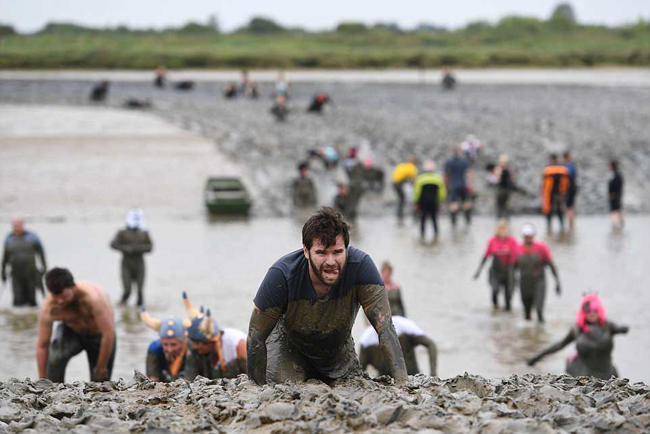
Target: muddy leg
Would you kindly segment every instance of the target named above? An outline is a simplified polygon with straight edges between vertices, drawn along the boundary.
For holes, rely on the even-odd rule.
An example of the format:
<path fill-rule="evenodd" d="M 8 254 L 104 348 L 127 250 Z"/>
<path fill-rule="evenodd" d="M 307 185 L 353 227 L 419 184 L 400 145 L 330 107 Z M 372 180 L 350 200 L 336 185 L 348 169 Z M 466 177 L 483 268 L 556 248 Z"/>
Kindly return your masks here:
<path fill-rule="evenodd" d="M 54 382 L 64 383 L 66 365 L 72 357 L 80 353 L 83 349 L 80 336 L 62 323 L 60 323 L 57 327 L 50 345 L 46 373 L 46 377 Z"/>

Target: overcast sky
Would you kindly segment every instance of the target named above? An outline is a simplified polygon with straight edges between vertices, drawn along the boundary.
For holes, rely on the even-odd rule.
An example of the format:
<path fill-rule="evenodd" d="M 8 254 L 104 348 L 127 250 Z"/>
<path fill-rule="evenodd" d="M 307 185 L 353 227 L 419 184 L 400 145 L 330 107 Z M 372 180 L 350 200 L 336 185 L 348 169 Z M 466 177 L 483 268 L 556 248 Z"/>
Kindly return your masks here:
<path fill-rule="evenodd" d="M 35 32 L 48 22 L 71 22 L 93 26 L 115 26 L 123 24 L 140 28 L 178 26 L 190 21 L 206 22 L 210 14 L 216 14 L 223 31 L 230 31 L 244 24 L 253 16 L 259 15 L 269 17 L 287 26 L 298 26 L 313 30 L 331 29 L 341 21 L 358 21 L 373 23 L 378 21 L 395 22 L 407 29 L 423 22 L 431 23 L 448 27 L 460 27 L 471 21 L 480 20 L 495 21 L 506 15 L 513 14 L 532 16 L 546 19 L 559 1 L 555 0 L 462 0 L 409 0 L 387 1 L 365 0 L 329 0 L 318 2 L 306 0 L 245 0 L 241 1 L 225 0 L 59 0 L 0 0 L 0 22 L 11 24 L 20 32 Z M 580 23 L 615 25 L 634 22 L 641 18 L 650 21 L 650 0 L 572 0 L 572 4 Z"/>

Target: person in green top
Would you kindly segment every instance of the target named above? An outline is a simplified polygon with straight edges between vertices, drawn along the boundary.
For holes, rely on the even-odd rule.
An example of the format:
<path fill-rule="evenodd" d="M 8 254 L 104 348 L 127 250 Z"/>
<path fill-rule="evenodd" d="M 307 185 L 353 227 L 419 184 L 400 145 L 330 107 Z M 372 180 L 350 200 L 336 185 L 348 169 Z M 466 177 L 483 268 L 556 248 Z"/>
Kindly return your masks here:
<path fill-rule="evenodd" d="M 425 162 L 423 169 L 423 173 L 416 178 L 414 185 L 414 192 L 413 200 L 416 211 L 419 211 L 421 220 L 421 236 L 424 240 L 426 232 L 426 220 L 430 217 L 433 223 L 434 234 L 437 238 L 438 232 L 437 216 L 439 209 L 439 205 L 445 201 L 447 195 L 444 181 L 441 175 L 435 173 L 436 169 L 436 164 L 430 160 Z"/>

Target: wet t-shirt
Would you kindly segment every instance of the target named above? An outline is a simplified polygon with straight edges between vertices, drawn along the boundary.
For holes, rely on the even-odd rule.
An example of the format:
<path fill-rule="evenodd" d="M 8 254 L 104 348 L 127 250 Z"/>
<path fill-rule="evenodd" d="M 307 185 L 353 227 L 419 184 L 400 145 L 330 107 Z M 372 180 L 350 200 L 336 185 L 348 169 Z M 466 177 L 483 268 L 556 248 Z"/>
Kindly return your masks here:
<path fill-rule="evenodd" d="M 535 280 L 544 278 L 544 266 L 552 260 L 549 248 L 544 242 L 533 242 L 533 244 L 529 247 L 524 244 L 520 245 L 518 251 L 516 261 L 517 267 L 519 268 L 522 280 Z"/>
<path fill-rule="evenodd" d="M 457 157 L 451 159 L 446 162 L 445 167 L 445 174 L 447 175 L 450 189 L 454 189 L 464 187 L 466 186 L 466 173 L 470 166 L 470 163 L 464 158 Z"/>
<path fill-rule="evenodd" d="M 348 352 L 355 349 L 350 333 L 360 305 L 367 310 L 383 305 L 388 312 L 387 295 L 380 275 L 370 256 L 360 250 L 350 246 L 347 250 L 347 263 L 339 283 L 324 297 L 319 299 L 314 289 L 309 276 L 309 264 L 301 249 L 284 256 L 269 269 L 254 300 L 255 305 L 264 313 L 280 320 L 277 327 L 293 351 L 297 351 L 315 369 L 322 374 L 334 378 L 350 370 L 350 363 L 358 362 L 350 360 Z"/>
<path fill-rule="evenodd" d="M 514 237 L 509 236 L 504 239 L 501 239 L 495 236 L 489 240 L 488 246 L 484 255 L 484 259 L 490 256 L 494 256 L 496 262 L 493 266 L 514 264 L 519 247 L 517 242 Z"/>

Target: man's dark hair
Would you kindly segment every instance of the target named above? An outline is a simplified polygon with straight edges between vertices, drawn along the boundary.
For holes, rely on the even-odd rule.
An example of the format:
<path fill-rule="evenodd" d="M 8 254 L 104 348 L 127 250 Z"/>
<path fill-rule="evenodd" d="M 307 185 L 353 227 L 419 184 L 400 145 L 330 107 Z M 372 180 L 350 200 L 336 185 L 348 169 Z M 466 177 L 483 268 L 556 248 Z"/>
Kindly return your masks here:
<path fill-rule="evenodd" d="M 555 162 L 559 161 L 558 160 L 557 154 L 553 153 L 552 153 L 549 155 L 550 161 Z"/>
<path fill-rule="evenodd" d="M 45 277 L 46 285 L 49 291 L 54 294 L 58 295 L 62 293 L 64 289 L 73 287 L 75 284 L 74 279 L 70 271 L 64 268 L 54 268 L 46 273 Z"/>
<path fill-rule="evenodd" d="M 611 168 L 614 172 L 618 172 L 618 161 L 616 160 L 610 160 L 610 166 Z"/>
<path fill-rule="evenodd" d="M 571 155 L 570 157 L 570 151 L 565 151 L 563 154 L 563 158 L 566 159 L 570 159 Z"/>
<path fill-rule="evenodd" d="M 314 240 L 318 239 L 325 247 L 329 247 L 335 244 L 338 235 L 342 235 L 345 247 L 347 248 L 349 244 L 349 226 L 345 221 L 341 213 L 329 207 L 322 207 L 316 214 L 309 218 L 303 227 L 302 232 L 302 240 L 304 245 L 307 249 L 311 249 Z"/>

